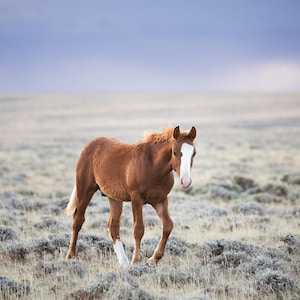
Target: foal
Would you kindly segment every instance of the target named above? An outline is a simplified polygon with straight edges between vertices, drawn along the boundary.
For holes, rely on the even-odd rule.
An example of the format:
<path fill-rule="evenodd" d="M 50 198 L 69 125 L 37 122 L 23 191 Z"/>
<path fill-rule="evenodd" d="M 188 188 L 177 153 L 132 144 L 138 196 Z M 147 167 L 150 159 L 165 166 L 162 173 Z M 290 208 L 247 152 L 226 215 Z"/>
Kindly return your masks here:
<path fill-rule="evenodd" d="M 108 227 L 119 262 L 122 266 L 127 266 L 129 262 L 120 239 L 120 218 L 124 201 L 131 201 L 133 216 L 133 226 L 135 242 L 132 263 L 137 263 L 141 259 L 139 254 L 141 242 L 144 232 L 144 227 L 142 211 L 143 205 L 147 203 L 153 206 L 162 222 L 162 235 L 158 245 L 153 254 L 148 260 L 148 264 L 156 263 L 163 255 L 167 240 L 173 227 L 173 222 L 169 215 L 168 208 L 168 195 L 174 183 L 173 170 L 180 176 L 180 182 L 183 189 L 188 189 L 192 182 L 190 173 L 196 151 L 193 142 L 196 136 L 196 128 L 192 127 L 189 132 L 181 132 L 179 126 L 165 129 L 160 133 L 153 133 L 147 136 L 143 141 L 133 144 L 122 143 L 115 139 L 103 137 L 96 138 L 86 145 L 79 157 L 76 168 L 76 182 L 66 210 L 67 215 L 73 214 L 72 235 L 68 252 L 66 257 L 71 258 L 75 256 L 76 244 L 79 232 L 85 219 L 85 211 L 94 193 L 99 189 L 103 195 L 108 197 L 110 204 L 110 214 L 108 222 Z"/>

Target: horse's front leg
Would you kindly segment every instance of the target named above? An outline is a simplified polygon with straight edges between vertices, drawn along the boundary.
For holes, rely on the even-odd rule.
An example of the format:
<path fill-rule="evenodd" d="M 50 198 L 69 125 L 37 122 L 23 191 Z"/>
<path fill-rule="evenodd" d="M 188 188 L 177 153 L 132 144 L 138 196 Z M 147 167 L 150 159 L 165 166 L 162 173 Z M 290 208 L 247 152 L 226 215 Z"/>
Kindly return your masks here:
<path fill-rule="evenodd" d="M 143 207 L 143 200 L 138 197 L 136 197 L 132 199 L 132 204 L 133 220 L 134 222 L 133 226 L 135 243 L 134 248 L 133 256 L 131 264 L 138 263 L 140 260 L 140 252 L 141 240 L 144 234 L 144 230 L 143 215 L 142 211 Z"/>
<path fill-rule="evenodd" d="M 125 252 L 124 249 L 123 245 L 120 239 L 120 219 L 122 211 L 123 206 L 123 202 L 119 201 L 109 198 L 110 204 L 110 214 L 108 222 L 108 228 L 113 241 L 113 244 L 114 250 L 118 258 L 119 262 L 121 266 L 125 267 L 129 265 L 129 262 Z"/>
<path fill-rule="evenodd" d="M 173 226 L 173 222 L 169 214 L 168 207 L 168 199 L 166 199 L 166 200 L 155 205 L 152 205 L 156 211 L 162 222 L 162 235 L 158 245 L 155 250 L 151 258 L 148 259 L 147 264 L 153 264 L 158 262 L 164 254 L 165 247 L 169 236 L 172 230 Z"/>

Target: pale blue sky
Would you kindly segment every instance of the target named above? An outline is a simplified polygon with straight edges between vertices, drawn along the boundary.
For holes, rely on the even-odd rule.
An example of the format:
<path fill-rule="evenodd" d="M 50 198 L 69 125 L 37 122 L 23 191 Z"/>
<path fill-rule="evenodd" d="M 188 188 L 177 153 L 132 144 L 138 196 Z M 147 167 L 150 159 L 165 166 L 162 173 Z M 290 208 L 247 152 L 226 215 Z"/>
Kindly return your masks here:
<path fill-rule="evenodd" d="M 300 0 L 257 0 L 165 1 L 121 0 L 117 1 L 87 0 L 64 1 L 0 0 L 0 92 L 80 92 L 123 91 L 300 91 Z"/>

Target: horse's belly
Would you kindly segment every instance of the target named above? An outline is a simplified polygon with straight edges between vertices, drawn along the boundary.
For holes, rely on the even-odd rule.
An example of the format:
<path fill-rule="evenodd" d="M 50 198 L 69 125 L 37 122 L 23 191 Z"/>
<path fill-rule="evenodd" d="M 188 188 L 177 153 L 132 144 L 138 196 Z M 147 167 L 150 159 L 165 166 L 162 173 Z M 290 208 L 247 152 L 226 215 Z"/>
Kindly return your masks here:
<path fill-rule="evenodd" d="M 113 183 L 109 185 L 104 185 L 98 184 L 101 191 L 106 196 L 113 199 L 123 201 L 130 201 L 130 197 L 128 193 L 125 188 L 119 185 Z"/>
<path fill-rule="evenodd" d="M 103 160 L 100 167 L 96 168 L 94 172 L 96 181 L 102 193 L 108 197 L 117 200 L 126 201 L 130 201 L 130 197 L 127 189 L 126 182 L 123 175 L 124 171 L 119 167 L 115 165 L 109 165 L 108 160 Z"/>

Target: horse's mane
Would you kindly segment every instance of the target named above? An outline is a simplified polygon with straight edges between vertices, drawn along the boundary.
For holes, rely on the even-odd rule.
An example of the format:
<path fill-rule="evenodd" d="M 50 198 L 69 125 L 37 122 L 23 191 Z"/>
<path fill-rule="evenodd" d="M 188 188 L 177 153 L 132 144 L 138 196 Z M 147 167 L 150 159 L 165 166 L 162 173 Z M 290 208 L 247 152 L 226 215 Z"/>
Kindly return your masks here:
<path fill-rule="evenodd" d="M 170 126 L 166 128 L 165 128 L 160 132 L 156 132 L 148 133 L 146 134 L 144 140 L 145 142 L 156 143 L 170 142 L 172 140 L 173 136 L 174 127 Z"/>

